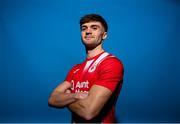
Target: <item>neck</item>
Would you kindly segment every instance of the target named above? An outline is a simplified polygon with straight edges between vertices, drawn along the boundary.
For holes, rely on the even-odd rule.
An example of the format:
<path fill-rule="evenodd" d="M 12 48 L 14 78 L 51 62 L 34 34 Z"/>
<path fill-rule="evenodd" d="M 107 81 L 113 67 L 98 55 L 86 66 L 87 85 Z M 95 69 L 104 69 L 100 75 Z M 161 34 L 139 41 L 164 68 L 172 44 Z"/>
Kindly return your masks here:
<path fill-rule="evenodd" d="M 90 50 L 86 49 L 87 58 L 91 58 L 99 54 L 104 51 L 102 47 L 102 44 L 99 45 L 93 49 Z"/>

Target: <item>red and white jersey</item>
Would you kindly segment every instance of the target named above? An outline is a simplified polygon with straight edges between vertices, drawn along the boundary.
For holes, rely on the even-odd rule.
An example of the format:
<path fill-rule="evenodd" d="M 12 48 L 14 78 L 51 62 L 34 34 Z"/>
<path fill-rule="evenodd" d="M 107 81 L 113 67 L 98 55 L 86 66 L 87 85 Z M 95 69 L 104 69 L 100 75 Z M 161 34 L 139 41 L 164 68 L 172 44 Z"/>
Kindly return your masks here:
<path fill-rule="evenodd" d="M 110 123 L 115 122 L 115 112 L 114 110 L 118 95 L 120 90 L 122 86 L 123 76 L 123 66 L 120 60 L 118 59 L 114 56 L 106 52 L 103 52 L 98 55 L 92 58 L 88 59 L 86 59 L 83 63 L 75 65 L 70 71 L 67 76 L 65 80 L 73 84 L 72 85 L 71 91 L 72 93 L 81 92 L 89 92 L 90 88 L 94 85 L 99 85 L 107 88 L 113 93 L 111 97 L 98 116 L 91 120 L 90 122 L 101 123 Z M 73 113 L 73 118 L 72 118 L 74 122 L 89 122 L 82 119 L 84 118 L 82 118 L 77 115 Z"/>

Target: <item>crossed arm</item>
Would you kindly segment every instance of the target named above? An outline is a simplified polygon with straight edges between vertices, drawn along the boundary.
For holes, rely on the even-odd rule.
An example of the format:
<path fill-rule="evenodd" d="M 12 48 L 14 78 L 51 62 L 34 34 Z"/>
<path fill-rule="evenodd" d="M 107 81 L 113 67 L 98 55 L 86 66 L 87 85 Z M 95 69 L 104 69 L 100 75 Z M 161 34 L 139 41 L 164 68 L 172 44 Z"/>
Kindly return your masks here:
<path fill-rule="evenodd" d="M 70 93 L 71 84 L 69 82 L 65 81 L 59 85 L 53 92 L 50 97 L 48 102 L 50 106 L 57 107 L 61 108 L 66 106 L 70 108 L 69 109 L 77 114 L 83 118 L 87 120 L 91 120 L 94 117 L 99 114 L 100 111 L 111 95 L 112 93 L 110 90 L 104 87 L 97 85 L 93 85 L 90 90 L 88 94 L 86 93 Z"/>
<path fill-rule="evenodd" d="M 56 88 L 55 89 L 52 93 L 49 98 L 48 103 L 50 106 L 57 107 L 59 108 L 64 107 L 69 104 L 76 101 L 77 99 L 77 94 L 71 93 L 70 92 L 71 84 L 69 82 L 65 81 L 62 83 Z"/>

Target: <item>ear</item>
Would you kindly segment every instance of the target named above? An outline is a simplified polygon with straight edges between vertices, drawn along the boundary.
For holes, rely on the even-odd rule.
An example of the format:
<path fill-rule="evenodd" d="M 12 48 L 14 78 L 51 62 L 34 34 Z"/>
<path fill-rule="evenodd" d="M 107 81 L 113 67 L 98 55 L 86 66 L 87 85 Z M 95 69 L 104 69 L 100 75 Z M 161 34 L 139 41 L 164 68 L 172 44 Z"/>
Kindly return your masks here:
<path fill-rule="evenodd" d="M 107 37 L 107 32 L 104 32 L 103 35 L 102 39 L 105 40 Z"/>

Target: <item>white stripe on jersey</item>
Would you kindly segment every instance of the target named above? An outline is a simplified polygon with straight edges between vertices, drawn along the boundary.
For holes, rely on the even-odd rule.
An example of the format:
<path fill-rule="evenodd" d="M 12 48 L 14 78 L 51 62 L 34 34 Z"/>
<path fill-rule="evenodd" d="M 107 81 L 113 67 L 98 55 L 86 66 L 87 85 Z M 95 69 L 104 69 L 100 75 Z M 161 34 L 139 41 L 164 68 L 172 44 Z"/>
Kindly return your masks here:
<path fill-rule="evenodd" d="M 94 59 L 92 60 L 87 61 L 85 66 L 83 70 L 84 73 L 88 68 L 89 70 L 87 71 L 92 72 L 96 69 L 96 66 L 104 59 L 110 54 L 106 52 L 105 52 L 99 56 L 96 60 L 95 62 Z M 90 66 L 91 66 L 91 67 L 90 68 Z"/>
<path fill-rule="evenodd" d="M 109 55 L 110 54 L 106 52 L 104 53 L 97 58 L 99 59 L 96 59 L 96 60 L 91 66 L 88 71 L 89 72 L 93 72 L 96 68 L 99 63 Z"/>
<path fill-rule="evenodd" d="M 87 61 L 85 66 L 83 70 L 84 73 L 86 70 L 87 70 L 94 60 L 95 59 Z"/>

